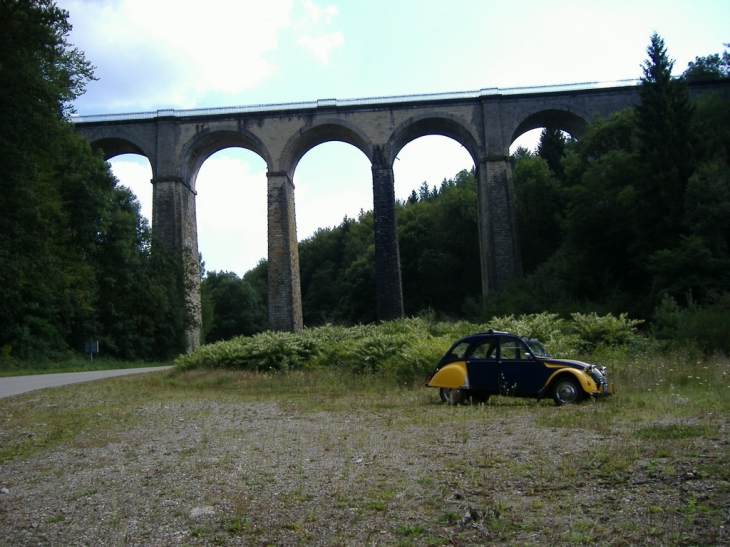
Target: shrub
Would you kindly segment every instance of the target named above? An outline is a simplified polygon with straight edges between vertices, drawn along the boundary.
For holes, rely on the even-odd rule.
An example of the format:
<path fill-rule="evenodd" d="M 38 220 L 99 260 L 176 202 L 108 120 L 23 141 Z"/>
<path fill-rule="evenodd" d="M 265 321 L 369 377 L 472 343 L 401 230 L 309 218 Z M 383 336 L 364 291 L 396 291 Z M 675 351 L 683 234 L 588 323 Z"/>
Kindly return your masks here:
<path fill-rule="evenodd" d="M 700 306 L 694 303 L 691 293 L 687 293 L 687 307 L 680 307 L 671 295 L 665 295 L 660 304 L 655 310 L 651 330 L 656 338 L 669 341 L 683 346 L 691 345 L 697 347 L 706 354 L 718 352 L 730 355 L 730 292 L 714 296 L 714 300 L 708 307 Z"/>
<path fill-rule="evenodd" d="M 498 318 L 493 318 L 489 325 L 496 330 L 511 332 L 520 335 L 538 339 L 553 356 L 567 356 L 576 350 L 579 346 L 578 336 L 572 332 L 569 323 L 555 314 L 544 312 L 539 314 L 531 314 L 518 317 L 511 316 Z"/>
<path fill-rule="evenodd" d="M 619 317 L 573 314 L 572 321 L 562 319 L 555 314 L 542 313 L 518 317 L 512 316 L 493 318 L 486 326 L 465 322 L 451 323 L 437 322 L 427 317 L 401 319 L 379 324 L 362 325 L 349 328 L 327 325 L 297 333 L 267 332 L 248 337 L 237 337 L 230 340 L 202 346 L 193 353 L 179 357 L 176 362 L 177 369 L 185 370 L 196 368 L 232 368 L 258 371 L 331 368 L 362 374 L 382 374 L 404 382 L 428 375 L 449 346 L 457 339 L 465 335 L 493 328 L 539 339 L 554 356 L 574 357 L 577 351 L 589 352 L 601 347 L 620 347 L 637 343 L 641 339 L 634 329 L 639 321 L 629 320 L 624 314 Z"/>
<path fill-rule="evenodd" d="M 598 346 L 623 346 L 639 342 L 641 338 L 636 328 L 644 321 L 628 319 L 625 313 L 616 318 L 610 313 L 604 316 L 599 316 L 595 313 L 587 314 L 573 313 L 571 328 L 578 337 L 581 351 L 593 352 Z"/>
<path fill-rule="evenodd" d="M 226 368 L 262 371 L 263 370 L 283 370 L 300 368 L 316 353 L 317 347 L 316 343 L 310 338 L 292 333 L 282 332 L 266 332 L 250 337 L 237 337 L 227 341 L 202 346 L 190 354 L 181 356 L 175 361 L 175 365 L 182 370 L 188 370 L 194 368 Z"/>

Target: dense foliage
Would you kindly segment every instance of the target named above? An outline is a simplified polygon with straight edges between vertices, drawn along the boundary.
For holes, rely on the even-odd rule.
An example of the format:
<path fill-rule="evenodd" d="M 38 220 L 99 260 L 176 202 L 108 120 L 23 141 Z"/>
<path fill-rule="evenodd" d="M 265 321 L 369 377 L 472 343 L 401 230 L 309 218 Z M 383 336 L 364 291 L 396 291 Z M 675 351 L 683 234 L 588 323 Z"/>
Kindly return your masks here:
<path fill-rule="evenodd" d="M 522 302 L 537 300 L 545 308 L 563 313 L 577 309 L 620 312 L 651 320 L 664 298 L 693 303 L 693 311 L 722 308 L 730 290 L 729 264 L 730 152 L 727 127 L 730 122 L 730 102 L 712 93 L 692 102 L 685 79 L 670 78 L 672 66 L 660 37 L 654 35 L 649 49 L 640 91 L 641 101 L 635 110 L 621 111 L 607 120 L 595 119 L 580 140 L 568 145 L 562 162 L 566 178 L 557 191 L 566 200 L 560 223 L 562 231 L 559 249 L 532 275 L 516 285 L 514 293 L 523 292 Z M 522 184 L 519 160 L 515 172 L 516 193 Z M 520 301 L 503 294 L 502 306 Z M 554 178 L 543 176 L 544 185 L 554 187 Z M 718 349 L 728 349 L 730 334 Z M 535 310 L 511 308 L 512 312 Z"/>
<path fill-rule="evenodd" d="M 70 351 L 83 351 L 85 340 L 99 340 L 102 352 L 126 359 L 164 359 L 181 351 L 187 322 L 181 261 L 177 254 L 153 242 L 148 227 L 141 217 L 136 199 L 128 189 L 118 186 L 103 159 L 92 151 L 87 140 L 76 135 L 66 116 L 72 111 L 70 102 L 84 91 L 85 84 L 93 78 L 91 65 L 66 40 L 71 29 L 67 13 L 49 0 L 7 1 L 0 4 L 0 193 L 0 365 L 18 359 L 59 357 Z"/>
<path fill-rule="evenodd" d="M 397 320 L 385 323 L 345 327 L 329 325 L 305 330 L 301 333 L 267 332 L 247 337 L 243 336 L 200 347 L 191 354 L 180 356 L 175 363 L 181 371 L 196 368 L 218 368 L 252 370 L 263 372 L 303 369 L 335 369 L 362 374 L 379 373 L 405 382 L 428 375 L 445 351 L 459 337 L 491 328 L 524 334 L 540 339 L 554 356 L 592 357 L 607 348 L 614 350 L 632 348 L 637 351 L 646 347 L 649 342 L 635 330 L 640 321 L 621 316 L 586 314 L 575 314 L 569 319 L 562 319 L 554 314 L 543 313 L 519 317 L 511 316 L 492 318 L 486 325 L 466 322 L 439 322 L 430 317 Z"/>
<path fill-rule="evenodd" d="M 266 309 L 259 294 L 247 280 L 241 279 L 233 272 L 208 272 L 200 284 L 203 321 L 202 332 L 204 342 L 214 342 L 227 339 L 237 335 L 249 335 L 263 331 L 266 327 Z"/>

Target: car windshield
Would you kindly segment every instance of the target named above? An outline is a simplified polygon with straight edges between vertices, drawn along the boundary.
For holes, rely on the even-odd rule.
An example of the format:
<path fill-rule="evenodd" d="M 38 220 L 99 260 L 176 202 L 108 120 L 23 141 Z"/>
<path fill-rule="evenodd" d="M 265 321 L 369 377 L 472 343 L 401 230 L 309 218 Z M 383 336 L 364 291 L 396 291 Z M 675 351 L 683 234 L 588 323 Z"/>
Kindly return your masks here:
<path fill-rule="evenodd" d="M 551 357 L 550 355 L 541 344 L 540 342 L 534 339 L 528 339 L 530 340 L 525 340 L 534 356 L 535 355 L 542 357 Z"/>

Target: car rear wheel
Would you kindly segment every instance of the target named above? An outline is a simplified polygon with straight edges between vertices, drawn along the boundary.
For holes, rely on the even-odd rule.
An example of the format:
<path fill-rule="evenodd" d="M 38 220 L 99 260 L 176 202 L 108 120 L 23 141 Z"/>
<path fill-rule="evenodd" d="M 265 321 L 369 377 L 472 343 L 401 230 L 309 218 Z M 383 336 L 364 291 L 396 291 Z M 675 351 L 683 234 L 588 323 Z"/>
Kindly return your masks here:
<path fill-rule="evenodd" d="M 569 378 L 558 379 L 553 390 L 553 398 L 556 405 L 560 406 L 566 404 L 572 404 L 580 402 L 582 400 L 583 394 L 581 387 L 576 380 Z"/>
<path fill-rule="evenodd" d="M 450 405 L 457 405 L 464 401 L 465 396 L 464 391 L 460 388 L 440 388 L 439 393 L 441 400 L 446 403 Z"/>

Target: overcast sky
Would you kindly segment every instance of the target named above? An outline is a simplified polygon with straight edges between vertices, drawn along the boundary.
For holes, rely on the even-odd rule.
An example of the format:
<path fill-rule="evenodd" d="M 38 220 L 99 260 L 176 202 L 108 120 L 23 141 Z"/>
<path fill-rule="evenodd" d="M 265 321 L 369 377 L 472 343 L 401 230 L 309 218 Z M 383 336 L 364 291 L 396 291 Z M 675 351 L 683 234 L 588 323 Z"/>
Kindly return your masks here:
<path fill-rule="evenodd" d="M 602 82 L 640 77 L 650 37 L 656 30 L 664 39 L 678 75 L 694 57 L 723 52 L 723 43 L 730 43 L 730 2 L 722 0 L 317 0 L 57 0 L 58 5 L 70 12 L 71 40 L 95 67 L 98 79 L 75 104 L 80 115 L 296 102 L 328 98 L 356 98 L 586 82 Z M 204 163 L 197 180 L 197 212 L 199 244 L 207 270 L 245 272 L 266 256 L 266 181 L 264 161 L 250 151 L 231 149 L 217 153 Z M 318 228 L 338 225 L 345 215 L 355 218 L 360 210 L 372 210 L 371 165 L 360 151 L 342 143 L 326 143 L 305 154 L 294 175 L 298 239 L 309 237 Z M 395 163 L 396 197 L 404 199 L 425 180 L 432 186 L 474 165 L 463 146 L 443 137 L 424 137 L 406 146 Z M 122 155 L 111 162 L 116 177 L 136 193 L 148 218 L 151 214 L 151 170 L 146 158 Z M 535 134 L 526 136 L 524 142 L 534 146 Z"/>

